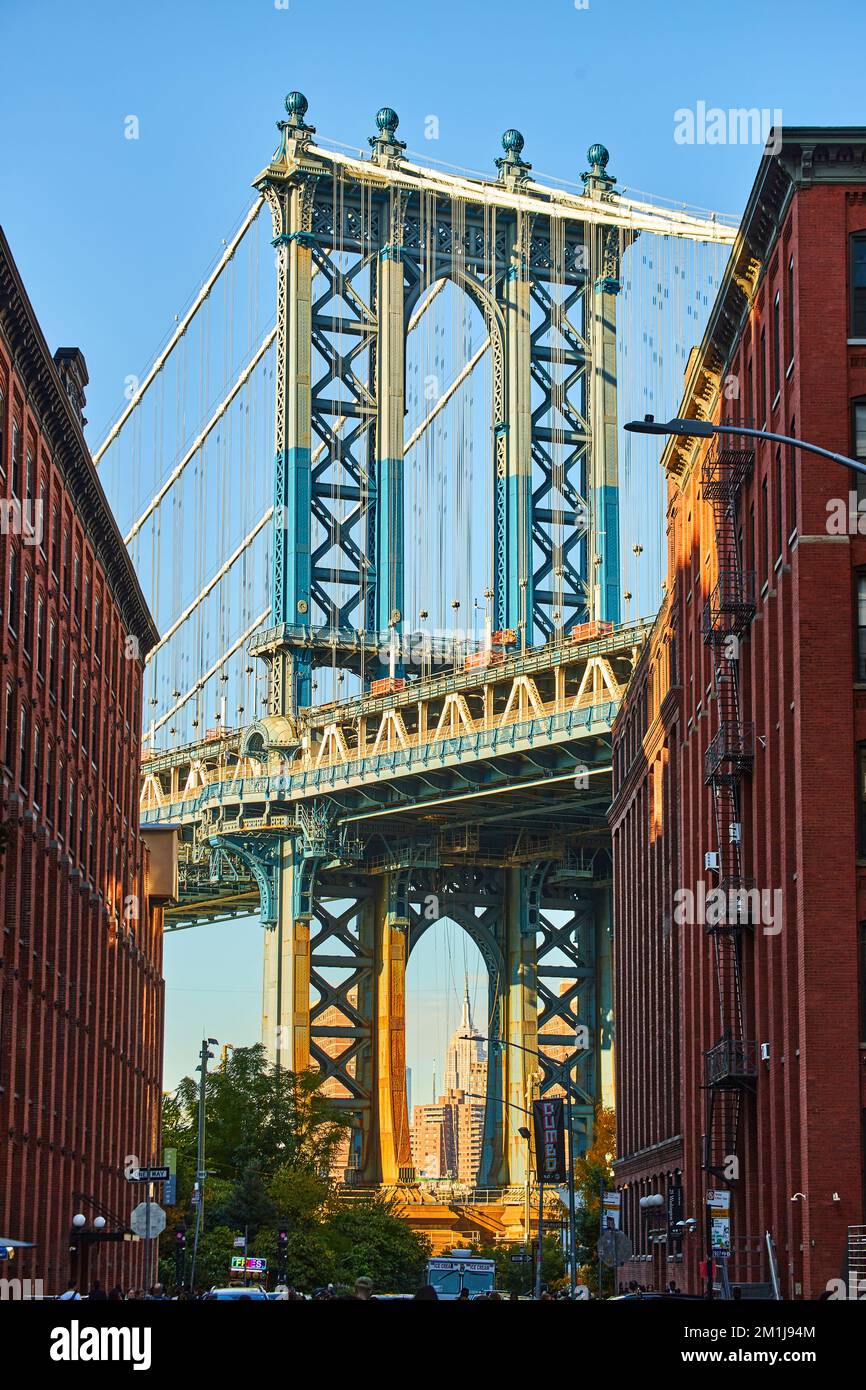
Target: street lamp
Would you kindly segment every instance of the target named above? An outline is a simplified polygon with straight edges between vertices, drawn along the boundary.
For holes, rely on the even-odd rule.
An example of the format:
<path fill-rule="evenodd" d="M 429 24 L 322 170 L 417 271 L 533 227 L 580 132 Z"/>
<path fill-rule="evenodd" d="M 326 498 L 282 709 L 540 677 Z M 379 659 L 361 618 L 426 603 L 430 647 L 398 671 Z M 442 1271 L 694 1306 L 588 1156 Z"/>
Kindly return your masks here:
<path fill-rule="evenodd" d="M 862 473 L 866 473 L 866 462 L 833 452 L 811 442 L 778 433 L 725 423 L 718 425 L 709 421 L 677 417 L 665 422 L 656 421 L 653 416 L 647 415 L 641 420 L 635 420 L 625 423 L 624 427 L 626 431 L 644 434 L 707 438 L 719 434 L 753 438 L 788 445 L 826 458 Z"/>
<path fill-rule="evenodd" d="M 574 1182 L 574 1141 L 572 1095 L 572 1079 L 569 1069 L 566 1073 L 566 1102 L 568 1137 L 568 1166 L 567 1183 L 568 1187 L 569 1239 L 569 1278 L 571 1297 L 575 1298 L 576 1288 L 576 1208 Z M 486 1042 L 493 1046 L 503 1046 L 510 1047 L 540 1059 L 542 1055 L 537 1051 L 508 1040 L 477 1035 L 480 1041 Z M 541 1226 L 543 1222 L 543 1181 L 540 1185 L 542 1194 L 539 1209 L 539 1252 L 541 1239 Z"/>
<path fill-rule="evenodd" d="M 517 1128 L 517 1133 L 528 1145 L 524 1191 L 524 1251 L 529 1246 L 530 1240 L 531 1206 L 530 1198 L 531 1186 L 531 1133 L 529 1128 L 524 1125 Z M 467 1091 L 465 1093 L 468 1098 L 498 1103 L 531 1117 L 531 1112 L 524 1107 L 498 1096 L 484 1095 Z M 543 1184 L 540 1189 L 539 1221 L 538 1225 L 539 1235 L 539 1256 L 538 1267 L 540 1275 L 541 1261 L 541 1244 L 543 1224 Z M 474 1040 L 463 1035 L 460 1040 Z"/>

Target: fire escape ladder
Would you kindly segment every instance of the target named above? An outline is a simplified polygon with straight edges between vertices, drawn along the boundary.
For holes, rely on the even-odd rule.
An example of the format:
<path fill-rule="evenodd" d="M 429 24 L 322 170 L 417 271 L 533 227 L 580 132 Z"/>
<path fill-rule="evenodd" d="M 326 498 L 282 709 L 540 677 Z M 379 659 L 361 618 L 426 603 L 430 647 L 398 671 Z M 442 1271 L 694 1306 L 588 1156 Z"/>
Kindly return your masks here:
<path fill-rule="evenodd" d="M 739 687 L 740 642 L 755 613 L 755 574 L 743 570 L 738 531 L 738 497 L 752 470 L 755 457 L 751 449 L 729 448 L 718 435 L 702 469 L 702 493 L 714 510 L 718 578 L 703 608 L 703 641 L 712 648 L 718 726 L 705 755 L 705 783 L 712 788 L 717 846 L 718 885 L 724 896 L 724 909 L 708 921 L 707 930 L 712 936 L 718 1002 L 719 1040 L 703 1057 L 707 1109 L 704 1160 L 705 1171 L 727 1182 L 735 1182 L 744 1090 L 752 1089 L 757 1073 L 756 1044 L 744 1038 L 744 1013 L 742 987 L 742 931 L 748 917 L 741 894 L 752 886 L 743 873 L 740 780 L 750 772 L 754 757 L 754 726 L 743 719 Z"/>

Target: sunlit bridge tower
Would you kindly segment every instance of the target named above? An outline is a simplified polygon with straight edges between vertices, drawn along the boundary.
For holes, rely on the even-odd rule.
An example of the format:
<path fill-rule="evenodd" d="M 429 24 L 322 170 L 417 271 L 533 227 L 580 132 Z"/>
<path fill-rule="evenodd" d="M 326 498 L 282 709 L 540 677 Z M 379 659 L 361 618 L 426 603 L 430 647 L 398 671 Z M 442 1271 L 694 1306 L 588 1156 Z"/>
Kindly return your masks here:
<path fill-rule="evenodd" d="M 523 1181 L 527 1150 L 519 1132 L 534 1096 L 571 1087 L 579 1146 L 589 1142 L 595 1103 L 612 1088 L 610 855 L 605 813 L 610 800 L 610 728 L 647 624 L 620 624 L 616 342 L 621 259 L 640 232 L 729 243 L 729 230 L 618 195 L 604 146 L 592 145 L 579 189 L 536 182 L 520 131 L 508 129 L 489 179 L 416 164 L 398 135 L 398 115 L 383 106 L 365 151 L 334 149 L 318 139 L 303 94 L 289 94 L 277 150 L 254 184 L 271 215 L 276 284 L 274 494 L 270 520 L 271 604 L 248 645 L 267 675 L 266 705 L 240 728 L 150 758 L 142 783 L 142 819 L 183 825 L 181 924 L 258 909 L 264 931 L 263 1040 L 279 1066 L 322 1068 L 329 1092 L 354 1120 L 346 1181 L 389 1185 L 413 1182 L 405 1076 L 405 971 L 413 949 L 445 918 L 467 930 L 488 968 L 487 1016 L 475 1019 L 489 1043 L 481 1184 L 504 1188 Z"/>

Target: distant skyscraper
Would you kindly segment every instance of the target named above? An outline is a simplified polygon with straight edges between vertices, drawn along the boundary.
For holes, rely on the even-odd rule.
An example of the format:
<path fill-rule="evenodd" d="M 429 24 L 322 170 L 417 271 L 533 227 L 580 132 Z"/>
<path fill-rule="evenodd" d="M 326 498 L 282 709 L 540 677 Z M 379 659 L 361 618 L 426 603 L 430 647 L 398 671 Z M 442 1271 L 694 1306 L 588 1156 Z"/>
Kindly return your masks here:
<path fill-rule="evenodd" d="M 487 1063 L 484 1044 L 473 1023 L 467 984 L 460 1023 L 452 1037 L 446 1054 L 445 1093 L 431 1104 L 415 1107 L 412 1130 L 413 1161 L 420 1177 L 429 1179 L 453 1178 L 468 1186 L 476 1183 L 481 1160 L 487 1075 Z"/>
<path fill-rule="evenodd" d="M 483 1065 L 486 1074 L 486 1061 L 484 1045 L 473 1024 L 468 986 L 466 982 L 462 1014 L 458 1028 L 452 1036 L 446 1057 L 445 1080 L 445 1092 L 474 1090 L 473 1079 L 473 1069 Z"/>

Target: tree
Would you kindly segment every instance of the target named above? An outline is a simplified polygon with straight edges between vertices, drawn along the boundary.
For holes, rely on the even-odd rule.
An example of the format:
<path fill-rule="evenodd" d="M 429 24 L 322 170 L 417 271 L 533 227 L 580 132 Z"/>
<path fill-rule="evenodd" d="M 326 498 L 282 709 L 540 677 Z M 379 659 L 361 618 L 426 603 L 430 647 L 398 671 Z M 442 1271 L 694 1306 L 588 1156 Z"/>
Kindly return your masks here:
<path fill-rule="evenodd" d="M 260 1228 L 274 1225 L 279 1215 L 266 1189 L 261 1174 L 261 1167 L 258 1161 L 253 1161 L 245 1170 L 231 1188 L 225 1200 L 216 1208 L 213 1218 L 216 1224 L 228 1226 L 247 1233 L 249 1240 L 254 1239 Z"/>
<path fill-rule="evenodd" d="M 326 1239 L 332 1255 L 332 1281 L 352 1286 L 358 1277 L 365 1275 L 371 1278 L 376 1289 L 391 1292 L 411 1292 L 423 1282 L 426 1264 L 430 1251 L 428 1239 L 414 1232 L 394 1212 L 393 1203 L 386 1198 L 375 1196 L 368 1198 L 359 1198 L 332 1206 L 326 1227 Z"/>
<path fill-rule="evenodd" d="M 223 1065 L 207 1076 L 205 1103 L 206 1127 L 206 1165 L 209 1173 L 229 1183 L 237 1183 L 253 1163 L 265 1182 L 282 1167 L 315 1175 L 328 1175 L 348 1123 L 329 1098 L 321 1094 L 323 1075 L 313 1070 L 296 1073 L 269 1065 L 263 1045 L 234 1049 Z M 163 1107 L 163 1144 L 178 1150 L 178 1197 L 184 1204 L 192 1194 L 196 1167 L 198 1104 L 198 1082 L 189 1076 L 165 1099 Z"/>
<path fill-rule="evenodd" d="M 596 1112 L 592 1142 L 586 1153 L 580 1156 L 575 1163 L 575 1191 L 579 1196 L 576 1218 L 576 1242 L 579 1254 L 583 1254 L 583 1263 L 579 1273 L 580 1281 L 586 1283 L 594 1292 L 598 1292 L 598 1261 L 597 1250 L 601 1216 L 601 1191 L 612 1183 L 613 1176 L 612 1161 L 616 1154 L 616 1127 L 614 1110 L 600 1105 Z"/>

